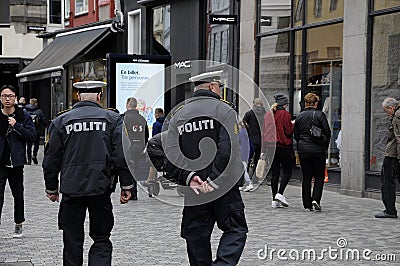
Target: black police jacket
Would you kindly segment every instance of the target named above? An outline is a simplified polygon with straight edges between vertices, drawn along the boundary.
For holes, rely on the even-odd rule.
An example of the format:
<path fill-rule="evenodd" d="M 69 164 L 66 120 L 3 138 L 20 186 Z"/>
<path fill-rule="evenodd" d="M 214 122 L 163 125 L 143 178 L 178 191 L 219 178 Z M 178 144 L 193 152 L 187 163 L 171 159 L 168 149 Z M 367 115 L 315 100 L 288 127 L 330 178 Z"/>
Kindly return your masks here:
<path fill-rule="evenodd" d="M 43 164 L 43 168 L 46 190 L 49 194 L 58 192 L 58 175 L 60 172 L 60 192 L 72 197 L 90 196 L 103 194 L 111 190 L 114 183 L 113 177 L 115 175 L 111 169 L 115 167 L 120 183 L 122 189 L 129 189 L 133 187 L 133 177 L 128 168 L 124 157 L 122 145 L 122 119 L 118 113 L 104 109 L 95 102 L 87 101 L 81 101 L 74 105 L 70 111 L 64 113 L 53 120 L 49 127 L 49 138 L 46 144 Z"/>
<path fill-rule="evenodd" d="M 226 185 L 236 183 L 234 179 L 235 174 L 240 176 L 243 171 L 243 166 L 240 160 L 237 121 L 236 113 L 232 107 L 220 101 L 218 95 L 208 90 L 198 90 L 193 95 L 193 97 L 186 101 L 184 107 L 180 109 L 176 112 L 168 123 L 168 127 L 166 139 L 165 151 L 167 157 L 165 169 L 168 175 L 177 179 L 178 183 L 182 185 L 189 185 L 193 176 L 197 175 L 204 181 L 208 181 L 214 188 L 218 188 L 222 185 Z"/>

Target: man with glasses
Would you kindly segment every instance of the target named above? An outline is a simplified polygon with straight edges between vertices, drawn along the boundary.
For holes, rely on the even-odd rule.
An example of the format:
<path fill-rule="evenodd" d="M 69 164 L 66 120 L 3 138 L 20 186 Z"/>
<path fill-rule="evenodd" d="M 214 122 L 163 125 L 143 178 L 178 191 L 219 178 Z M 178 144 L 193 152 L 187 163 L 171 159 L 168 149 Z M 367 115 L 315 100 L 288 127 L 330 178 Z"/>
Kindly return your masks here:
<path fill-rule="evenodd" d="M 15 229 L 13 237 L 17 238 L 22 237 L 22 224 L 25 220 L 24 213 L 24 200 L 23 193 L 24 189 L 23 182 L 23 168 L 26 161 L 25 153 L 26 141 L 34 142 L 35 138 L 35 128 L 30 115 L 21 108 L 16 105 L 16 89 L 10 85 L 5 85 L 0 88 L 0 94 L 2 106 L 2 112 L 0 115 L 0 219 L 4 200 L 5 185 L 8 180 L 11 191 L 14 198 L 14 215 Z"/>

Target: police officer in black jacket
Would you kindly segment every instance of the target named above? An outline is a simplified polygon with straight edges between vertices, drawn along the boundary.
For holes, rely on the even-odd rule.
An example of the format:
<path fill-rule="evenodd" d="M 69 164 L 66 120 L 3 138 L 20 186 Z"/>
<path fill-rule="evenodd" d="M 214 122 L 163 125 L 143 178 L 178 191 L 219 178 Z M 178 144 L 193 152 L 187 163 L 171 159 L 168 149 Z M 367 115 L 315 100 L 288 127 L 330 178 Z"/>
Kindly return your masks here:
<path fill-rule="evenodd" d="M 118 175 L 121 187 L 121 195 L 120 200 L 122 204 L 128 202 L 131 195 L 130 190 L 133 185 L 133 177 L 128 168 L 123 154 L 122 143 L 122 120 L 118 113 L 104 109 L 99 104 L 101 97 L 101 91 L 105 83 L 97 81 L 76 82 L 73 86 L 79 89 L 78 96 L 79 102 L 70 110 L 60 115 L 52 121 L 49 127 L 49 138 L 46 144 L 43 165 L 46 192 L 49 199 L 54 202 L 59 200 L 59 193 L 63 193 L 59 213 L 59 226 L 63 233 L 64 248 L 63 253 L 63 265 L 83 265 L 84 222 L 87 208 L 89 213 L 90 225 L 89 234 L 94 242 L 89 251 L 89 265 L 111 265 L 112 244 L 109 238 L 114 224 L 114 220 L 110 195 L 114 189 L 116 175 Z M 61 172 L 60 183 L 57 175 Z"/>
<path fill-rule="evenodd" d="M 127 111 L 122 115 L 124 123 L 128 136 L 130 143 L 130 150 L 129 154 L 127 158 L 129 159 L 128 163 L 135 174 L 138 175 L 139 171 L 140 161 L 145 159 L 144 154 L 145 146 L 149 137 L 149 131 L 146 119 L 136 110 L 137 104 L 137 98 L 131 97 L 127 99 L 126 105 Z M 135 178 L 134 182 L 134 186 L 131 191 L 132 196 L 130 200 L 137 200 L 137 181 Z"/>
<path fill-rule="evenodd" d="M 237 184 L 244 170 L 240 159 L 236 113 L 233 108 L 219 99 L 220 86 L 219 77 L 222 71 L 215 71 L 201 74 L 191 78 L 196 87 L 193 97 L 186 101 L 184 106 L 175 111 L 171 119 L 167 121 L 168 127 L 165 142 L 165 152 L 167 157 L 166 170 L 169 175 L 177 180 L 185 194 L 183 214 L 181 228 L 181 235 L 186 241 L 189 260 L 191 265 L 236 265 L 240 259 L 247 237 L 247 225 L 244 213 L 244 205 Z M 215 222 L 223 232 L 219 244 L 216 259 L 212 261 L 210 238 Z"/>

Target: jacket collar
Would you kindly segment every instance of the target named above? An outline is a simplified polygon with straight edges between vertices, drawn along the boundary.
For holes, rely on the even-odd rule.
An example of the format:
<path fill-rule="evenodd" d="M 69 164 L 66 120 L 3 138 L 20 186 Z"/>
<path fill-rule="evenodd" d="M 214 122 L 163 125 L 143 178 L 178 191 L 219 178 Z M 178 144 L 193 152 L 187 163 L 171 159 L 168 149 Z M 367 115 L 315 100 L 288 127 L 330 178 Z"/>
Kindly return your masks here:
<path fill-rule="evenodd" d="M 210 97 L 218 99 L 222 98 L 217 94 L 211 91 L 204 89 L 200 89 L 198 90 L 193 93 L 193 97 L 199 97 L 203 96 Z"/>
<path fill-rule="evenodd" d="M 73 106 L 73 110 L 75 108 L 83 107 L 84 106 L 92 106 L 102 108 L 102 106 L 95 102 L 91 101 L 83 100 L 85 101 L 80 101 Z"/>

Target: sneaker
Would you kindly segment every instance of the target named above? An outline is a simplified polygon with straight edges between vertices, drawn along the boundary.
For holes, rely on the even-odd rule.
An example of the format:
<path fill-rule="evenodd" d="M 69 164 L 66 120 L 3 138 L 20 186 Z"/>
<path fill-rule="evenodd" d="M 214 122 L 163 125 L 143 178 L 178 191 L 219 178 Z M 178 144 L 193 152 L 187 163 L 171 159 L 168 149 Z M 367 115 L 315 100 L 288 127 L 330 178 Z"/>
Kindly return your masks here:
<path fill-rule="evenodd" d="M 397 218 L 397 214 L 390 214 L 386 212 L 386 210 L 383 210 L 385 211 L 376 214 L 375 215 L 376 218 Z"/>
<path fill-rule="evenodd" d="M 253 190 L 254 188 L 253 184 L 252 183 L 248 183 L 250 184 L 246 186 L 243 190 L 245 192 L 249 192 Z"/>
<path fill-rule="evenodd" d="M 307 212 L 312 212 L 313 210 L 313 208 L 305 208 L 303 209 Z"/>
<path fill-rule="evenodd" d="M 321 211 L 322 210 L 320 204 L 314 200 L 312 203 L 313 206 L 316 211 Z"/>
<path fill-rule="evenodd" d="M 280 202 L 281 205 L 285 207 L 289 207 L 289 205 L 286 199 L 282 194 L 278 193 L 275 196 L 275 200 L 279 202 Z"/>
<path fill-rule="evenodd" d="M 279 201 L 273 200 L 271 206 L 273 208 L 282 208 L 283 207 Z"/>
<path fill-rule="evenodd" d="M 15 230 L 13 236 L 13 238 L 21 238 L 23 236 L 22 229 L 22 224 L 16 224 L 15 226 Z"/>
<path fill-rule="evenodd" d="M 27 163 L 25 164 L 30 165 L 31 165 L 31 159 L 27 159 Z"/>
<path fill-rule="evenodd" d="M 244 190 L 244 186 L 240 186 L 239 189 L 239 191 L 243 191 Z"/>
<path fill-rule="evenodd" d="M 36 157 L 32 157 L 32 160 L 34 164 L 38 164 L 38 161 Z"/>

